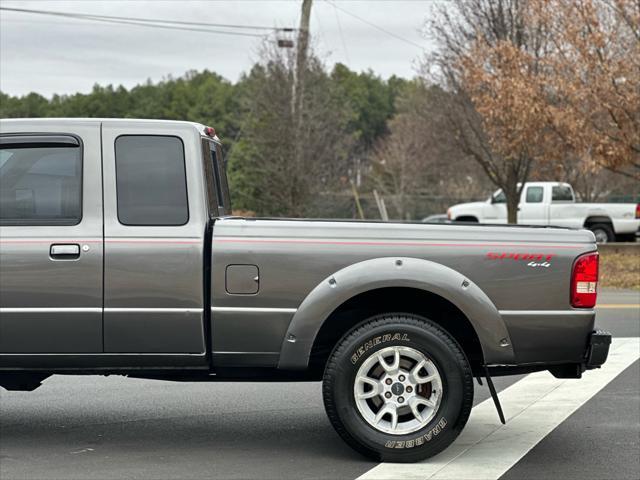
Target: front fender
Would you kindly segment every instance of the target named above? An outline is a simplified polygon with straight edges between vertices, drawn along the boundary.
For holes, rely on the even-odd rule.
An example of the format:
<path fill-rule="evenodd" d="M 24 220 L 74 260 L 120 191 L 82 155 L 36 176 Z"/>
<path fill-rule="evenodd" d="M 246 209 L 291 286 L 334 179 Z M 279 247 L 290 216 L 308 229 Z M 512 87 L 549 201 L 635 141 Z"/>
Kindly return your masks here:
<path fill-rule="evenodd" d="M 278 368 L 294 370 L 307 368 L 314 341 L 324 321 L 341 305 L 354 296 L 372 290 L 389 287 L 406 287 L 424 290 L 443 297 L 458 307 L 470 321 L 480 341 L 486 363 L 513 363 L 514 355 L 507 329 L 496 307 L 484 292 L 475 284 L 458 272 L 448 267 L 428 260 L 400 257 L 387 257 L 367 260 L 348 266 L 328 277 L 315 287 L 302 302 L 290 324 L 282 346 Z"/>
<path fill-rule="evenodd" d="M 486 215 L 487 202 L 474 202 L 470 203 L 455 205 L 449 208 L 451 214 L 451 218 L 455 220 L 455 219 L 459 217 L 472 216 L 477 218 L 480 223 Z"/>

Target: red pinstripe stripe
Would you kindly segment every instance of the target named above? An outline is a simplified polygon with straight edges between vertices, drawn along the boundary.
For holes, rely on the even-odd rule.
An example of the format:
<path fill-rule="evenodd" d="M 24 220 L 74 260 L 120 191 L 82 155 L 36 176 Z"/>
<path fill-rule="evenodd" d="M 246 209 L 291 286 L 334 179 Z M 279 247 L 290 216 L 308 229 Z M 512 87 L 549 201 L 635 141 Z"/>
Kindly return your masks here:
<path fill-rule="evenodd" d="M 348 241 L 313 239 L 259 239 L 237 238 L 214 238 L 214 242 L 223 243 L 261 243 L 294 244 L 338 245 L 357 246 L 399 246 L 422 247 L 467 247 L 482 248 L 495 247 L 555 249 L 568 249 L 585 248 L 586 244 L 573 245 L 557 244 L 481 243 L 438 243 L 425 241 L 421 242 L 385 241 Z M 175 244 L 201 244 L 201 240 L 188 241 L 184 240 L 140 239 L 106 239 L 105 243 Z M 52 239 L 30 240 L 0 240 L 0 243 L 28 244 L 41 243 L 102 243 L 102 240 L 92 240 L 80 239 L 68 240 Z"/>
<path fill-rule="evenodd" d="M 258 239 L 236 238 L 214 238 L 214 242 L 225 243 L 258 243 L 305 244 L 342 245 L 367 246 L 412 246 L 455 247 L 478 247 L 482 248 L 489 247 L 533 248 L 549 248 L 568 249 L 583 248 L 587 246 L 586 244 L 580 245 L 532 244 L 526 244 L 486 243 L 432 243 L 427 241 L 421 242 L 401 242 L 403 241 L 391 242 L 359 241 L 337 241 L 317 239 Z"/>
<path fill-rule="evenodd" d="M 0 243 L 17 244 L 32 244 L 47 243 L 51 244 L 70 243 L 102 243 L 102 240 L 69 239 L 43 239 L 41 240 L 0 240 Z M 130 239 L 131 240 L 123 239 L 106 239 L 105 243 L 146 243 L 151 244 L 155 243 L 166 244 L 201 244 L 202 241 L 163 240 L 159 239 L 160 240 Z"/>
<path fill-rule="evenodd" d="M 102 240 L 97 240 L 75 239 L 44 239 L 34 240 L 28 239 L 30 240 L 0 240 L 0 243 L 13 243 L 20 244 L 24 243 L 28 244 L 39 243 L 53 243 L 57 244 L 60 243 L 102 243 Z"/>
<path fill-rule="evenodd" d="M 159 240 L 151 239 L 148 240 L 144 239 L 129 239 L 131 240 L 123 239 L 106 239 L 105 242 L 108 243 L 146 243 L 173 244 L 199 244 L 203 243 L 203 240 L 196 240 L 192 241 L 182 240 L 167 240 L 157 239 Z"/>

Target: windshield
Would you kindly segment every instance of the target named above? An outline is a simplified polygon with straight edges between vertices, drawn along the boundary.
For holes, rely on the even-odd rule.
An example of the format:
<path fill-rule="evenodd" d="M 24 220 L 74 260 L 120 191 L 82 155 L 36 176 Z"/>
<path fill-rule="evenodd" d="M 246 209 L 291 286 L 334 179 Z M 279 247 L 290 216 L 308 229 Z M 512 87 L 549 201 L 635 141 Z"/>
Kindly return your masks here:
<path fill-rule="evenodd" d="M 502 190 L 499 190 L 495 192 L 491 198 L 492 203 L 506 203 L 506 197 Z"/>

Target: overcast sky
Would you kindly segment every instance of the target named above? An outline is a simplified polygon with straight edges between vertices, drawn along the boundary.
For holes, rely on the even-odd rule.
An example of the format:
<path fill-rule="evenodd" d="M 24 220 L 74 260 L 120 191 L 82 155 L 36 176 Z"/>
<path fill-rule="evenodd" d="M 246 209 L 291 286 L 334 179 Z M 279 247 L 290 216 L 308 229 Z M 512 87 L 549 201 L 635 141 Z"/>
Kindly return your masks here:
<path fill-rule="evenodd" d="M 14 95 L 20 95 L 34 91 L 49 97 L 54 93 L 89 92 L 94 83 L 133 86 L 149 79 L 157 81 L 168 75 L 179 76 L 191 69 L 210 69 L 235 82 L 243 71 L 247 71 L 256 59 L 260 38 L 127 26 L 13 12 L 0 11 L 0 91 Z M 345 11 L 336 8 L 329 2 L 318 0 L 313 2 L 311 29 L 313 41 L 324 60 L 330 65 L 341 61 L 357 71 L 371 69 L 385 78 L 393 74 L 411 78 L 416 73 L 416 61 L 430 45 L 421 32 L 433 5 L 431 1 L 338 0 L 336 4 Z M 2 0 L 0 6 L 8 7 L 117 16 L 139 17 L 232 24 L 279 26 L 298 26 L 301 0 L 137 1 L 112 0 L 106 1 L 20 1 Z M 395 38 L 350 15 L 346 11 L 385 29 L 407 41 Z"/>

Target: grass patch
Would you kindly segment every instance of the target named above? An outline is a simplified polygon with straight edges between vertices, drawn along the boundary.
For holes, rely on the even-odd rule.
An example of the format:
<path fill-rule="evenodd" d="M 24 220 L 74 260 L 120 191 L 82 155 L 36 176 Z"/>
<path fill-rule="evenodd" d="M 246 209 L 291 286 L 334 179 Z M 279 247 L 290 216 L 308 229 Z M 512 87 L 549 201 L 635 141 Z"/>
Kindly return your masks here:
<path fill-rule="evenodd" d="M 628 253 L 605 253 L 601 252 L 599 265 L 600 267 L 600 273 L 599 286 L 611 288 L 630 289 L 640 290 L 640 255 Z"/>

